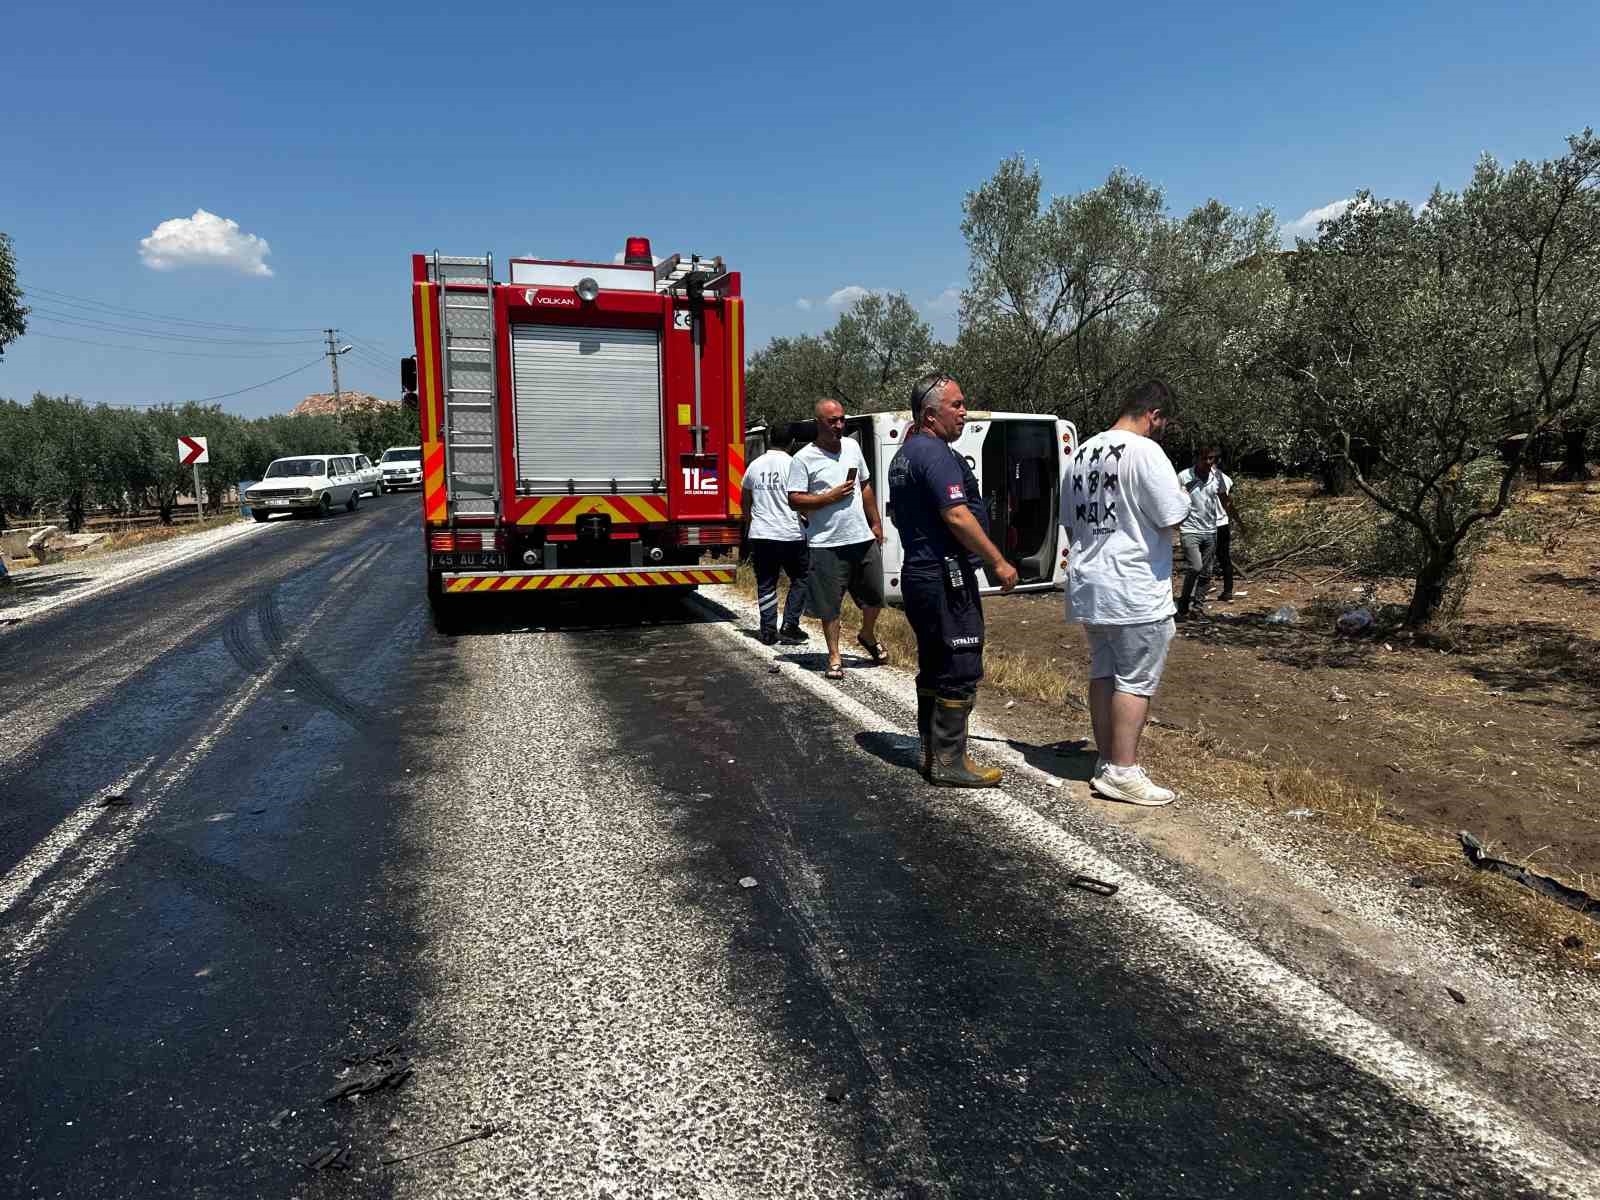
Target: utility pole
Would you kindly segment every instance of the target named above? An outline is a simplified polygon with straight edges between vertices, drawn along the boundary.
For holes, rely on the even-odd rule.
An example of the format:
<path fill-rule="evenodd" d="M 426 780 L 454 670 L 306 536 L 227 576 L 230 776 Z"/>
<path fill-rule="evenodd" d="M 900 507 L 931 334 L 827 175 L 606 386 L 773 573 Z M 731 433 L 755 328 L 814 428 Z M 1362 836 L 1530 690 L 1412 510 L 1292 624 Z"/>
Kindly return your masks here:
<path fill-rule="evenodd" d="M 334 407 L 337 413 L 341 404 L 341 393 L 338 368 L 338 356 L 345 351 L 336 348 L 335 329 L 330 328 L 325 330 L 327 341 L 327 349 L 326 354 L 331 364 Z"/>

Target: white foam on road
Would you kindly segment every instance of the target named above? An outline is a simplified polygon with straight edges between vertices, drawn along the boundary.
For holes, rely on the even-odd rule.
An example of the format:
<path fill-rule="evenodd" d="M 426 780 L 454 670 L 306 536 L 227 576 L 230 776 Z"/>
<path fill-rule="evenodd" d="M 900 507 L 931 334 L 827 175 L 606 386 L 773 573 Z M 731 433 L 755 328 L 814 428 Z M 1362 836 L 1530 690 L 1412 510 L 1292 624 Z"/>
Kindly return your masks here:
<path fill-rule="evenodd" d="M 147 549 L 108 555 L 104 558 L 75 559 L 54 567 L 12 572 L 13 585 L 0 592 L 0 621 L 28 620 L 132 582 L 143 577 L 208 554 L 239 539 L 267 531 L 275 525 L 247 521 L 180 537 Z M 59 593 L 28 600 L 30 585 L 42 585 L 54 578 L 72 574 L 85 576 L 83 582 Z"/>
<path fill-rule="evenodd" d="M 1368 1074 L 1430 1115 L 1445 1129 L 1555 1196 L 1581 1200 L 1600 1200 L 1600 1166 L 1573 1148 L 1467 1084 L 1306 978 L 1289 969 L 1053 823 L 1025 803 L 995 788 L 968 793 L 974 804 L 984 807 L 1004 831 L 1049 854 L 1070 874 L 1084 873 L 1119 885 L 1117 909 L 1138 922 L 1172 959 L 1196 962 L 1234 989 L 1236 1002 L 1267 1006 L 1317 1044 Z M 790 668 L 784 671 L 785 682 L 805 689 L 865 731 L 882 731 L 886 718 L 813 672 Z M 722 621 L 701 625 L 744 653 L 771 660 L 794 648 L 768 648 L 748 637 L 734 623 Z M 975 751 L 1044 784 L 1058 778 L 1029 765 L 1020 753 L 1001 743 Z M 729 589 L 715 589 L 710 596 L 755 623 L 756 608 Z M 904 701 L 863 672 L 859 680 L 899 706 Z M 1171 967 L 1154 961 L 1152 970 Z"/>

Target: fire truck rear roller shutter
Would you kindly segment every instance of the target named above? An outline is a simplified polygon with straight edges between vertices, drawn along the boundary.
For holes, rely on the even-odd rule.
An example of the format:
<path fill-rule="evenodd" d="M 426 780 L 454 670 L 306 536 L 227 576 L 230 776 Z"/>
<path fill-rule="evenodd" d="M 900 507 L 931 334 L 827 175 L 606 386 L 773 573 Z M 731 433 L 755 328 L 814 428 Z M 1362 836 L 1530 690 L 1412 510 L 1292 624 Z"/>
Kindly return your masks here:
<path fill-rule="evenodd" d="M 662 474 L 659 339 L 655 331 L 521 324 L 512 326 L 513 377 L 518 435 L 518 490 L 528 494 L 646 492 L 658 489 Z"/>

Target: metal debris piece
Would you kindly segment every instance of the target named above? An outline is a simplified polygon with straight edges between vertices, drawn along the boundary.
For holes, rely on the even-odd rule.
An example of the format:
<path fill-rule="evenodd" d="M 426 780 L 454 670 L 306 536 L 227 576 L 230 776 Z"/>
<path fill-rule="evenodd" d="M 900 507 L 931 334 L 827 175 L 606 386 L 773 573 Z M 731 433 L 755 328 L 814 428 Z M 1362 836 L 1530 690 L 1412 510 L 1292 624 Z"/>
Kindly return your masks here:
<path fill-rule="evenodd" d="M 1445 990 L 1452 999 L 1459 1004 L 1465 1005 L 1467 1002 L 1465 995 L 1454 987 L 1447 986 Z"/>
<path fill-rule="evenodd" d="M 1349 703 L 1350 697 L 1335 686 L 1330 691 L 1327 698 L 1332 702 L 1337 703 Z"/>
<path fill-rule="evenodd" d="M 293 1115 L 291 1109 L 282 1109 L 271 1118 L 268 1125 L 273 1128 L 279 1128 L 289 1117 Z"/>
<path fill-rule="evenodd" d="M 340 1147 L 336 1144 L 331 1144 L 320 1148 L 304 1161 L 304 1167 L 311 1170 L 323 1170 L 332 1167 L 340 1157 L 348 1154 L 348 1150 Z"/>
<path fill-rule="evenodd" d="M 1084 874 L 1076 874 L 1069 877 L 1068 882 L 1069 886 L 1107 897 L 1114 896 L 1120 889 L 1120 885 L 1100 880 Z"/>
<path fill-rule="evenodd" d="M 125 806 L 130 803 L 128 796 L 124 794 L 114 794 L 104 797 L 99 803 L 99 807 L 108 807 Z"/>
<path fill-rule="evenodd" d="M 1469 832 L 1459 831 L 1458 836 L 1466 856 L 1474 869 L 1490 871 L 1507 877 L 1566 906 L 1586 915 L 1600 915 L 1600 900 L 1582 890 L 1563 884 L 1552 878 L 1538 874 L 1525 867 L 1489 856 L 1480 841 Z"/>
<path fill-rule="evenodd" d="M 502 1131 L 500 1126 L 490 1122 L 483 1125 L 467 1135 L 449 1142 L 433 1146 L 408 1154 L 386 1159 L 380 1160 L 381 1165 L 388 1166 L 419 1157 L 455 1148 L 480 1140 L 486 1140 Z"/>
<path fill-rule="evenodd" d="M 744 889 L 751 889 L 758 886 L 758 882 L 756 878 L 752 876 L 740 877 L 739 886 Z"/>

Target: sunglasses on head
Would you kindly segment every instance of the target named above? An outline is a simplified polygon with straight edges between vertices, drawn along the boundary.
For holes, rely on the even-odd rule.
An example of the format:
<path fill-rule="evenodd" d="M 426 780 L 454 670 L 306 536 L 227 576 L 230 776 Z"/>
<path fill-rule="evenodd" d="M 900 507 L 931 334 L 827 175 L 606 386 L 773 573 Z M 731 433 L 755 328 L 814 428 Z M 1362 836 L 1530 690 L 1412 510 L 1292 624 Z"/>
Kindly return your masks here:
<path fill-rule="evenodd" d="M 926 399 L 933 390 L 946 384 L 955 382 L 954 377 L 947 373 L 939 373 L 912 394 L 911 406 L 914 411 L 920 412 L 925 406 Z"/>

